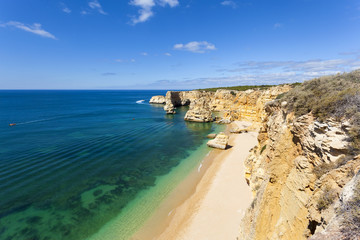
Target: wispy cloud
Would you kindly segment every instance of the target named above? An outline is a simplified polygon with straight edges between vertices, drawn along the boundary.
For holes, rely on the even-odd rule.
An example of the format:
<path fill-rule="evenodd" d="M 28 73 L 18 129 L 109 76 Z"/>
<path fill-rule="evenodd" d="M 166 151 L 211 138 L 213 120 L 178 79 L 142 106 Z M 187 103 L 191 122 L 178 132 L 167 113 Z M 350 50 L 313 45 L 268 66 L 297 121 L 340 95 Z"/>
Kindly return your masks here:
<path fill-rule="evenodd" d="M 319 59 L 303 61 L 252 61 L 244 62 L 236 64 L 238 67 L 227 69 L 218 69 L 218 71 L 223 72 L 264 72 L 269 71 L 286 72 L 290 72 L 319 73 L 316 75 L 321 75 L 351 70 L 349 69 L 354 68 L 360 68 L 360 58 L 353 58 L 351 59 L 333 59 L 325 60 Z"/>
<path fill-rule="evenodd" d="M 68 8 L 65 4 L 66 3 L 60 2 L 60 4 L 62 11 L 68 14 L 70 14 L 72 12 L 71 9 Z"/>
<path fill-rule="evenodd" d="M 0 23 L 0 27 L 14 27 L 40 36 L 53 39 L 57 39 L 54 35 L 42 29 L 42 25 L 38 23 L 35 23 L 31 25 L 28 25 L 20 22 L 14 21 L 9 21 L 9 22 L 1 24 Z"/>
<path fill-rule="evenodd" d="M 225 70 L 224 69 L 220 70 L 221 74 L 220 76 L 211 76 L 199 78 L 179 79 L 163 79 L 152 83 L 145 87 L 150 88 L 159 88 L 159 86 L 164 89 L 191 89 L 211 87 L 220 87 L 242 85 L 278 84 L 300 82 L 322 76 L 351 71 L 356 69 L 360 69 L 360 58 L 353 58 L 351 59 L 336 59 L 318 60 L 296 61 L 257 61 L 236 63 L 237 67 L 238 68 Z"/>
<path fill-rule="evenodd" d="M 233 8 L 237 8 L 237 4 L 233 1 L 229 0 L 224 0 L 226 1 L 222 1 L 221 4 L 221 5 L 225 6 L 229 6 Z"/>
<path fill-rule="evenodd" d="M 136 25 L 134 24 L 145 22 L 151 18 L 154 15 L 153 8 L 157 5 L 164 7 L 168 5 L 171 7 L 175 7 L 179 4 L 178 0 L 157 0 L 159 1 L 151 0 L 131 0 L 129 3 L 130 5 L 141 8 L 138 11 L 138 16 L 133 16 L 131 20 L 131 24 Z"/>
<path fill-rule="evenodd" d="M 283 27 L 283 24 L 281 23 L 275 23 L 273 26 L 274 29 L 278 29 Z"/>
<path fill-rule="evenodd" d="M 111 76 L 118 75 L 116 73 L 112 72 L 107 72 L 100 74 L 103 76 Z"/>
<path fill-rule="evenodd" d="M 71 12 L 71 10 L 69 8 L 65 7 L 61 10 L 64 12 L 68 14 L 72 13 Z"/>
<path fill-rule="evenodd" d="M 137 61 L 134 59 L 115 59 L 116 62 L 121 63 L 132 63 Z"/>
<path fill-rule="evenodd" d="M 216 49 L 215 45 L 207 42 L 208 41 L 204 41 L 198 42 L 199 41 L 194 41 L 186 44 L 178 43 L 180 44 L 175 44 L 174 47 L 175 50 L 183 50 L 192 52 L 197 53 L 204 53 L 207 51 L 216 50 Z"/>
<path fill-rule="evenodd" d="M 103 10 L 101 5 L 98 0 L 91 0 L 88 4 L 90 8 L 100 13 L 100 14 L 107 15 L 107 13 Z"/>
<path fill-rule="evenodd" d="M 141 55 L 144 56 L 148 56 L 148 53 L 146 52 L 142 52 Z"/>
<path fill-rule="evenodd" d="M 173 56 L 171 54 L 167 52 L 168 53 L 164 53 L 165 56 Z"/>

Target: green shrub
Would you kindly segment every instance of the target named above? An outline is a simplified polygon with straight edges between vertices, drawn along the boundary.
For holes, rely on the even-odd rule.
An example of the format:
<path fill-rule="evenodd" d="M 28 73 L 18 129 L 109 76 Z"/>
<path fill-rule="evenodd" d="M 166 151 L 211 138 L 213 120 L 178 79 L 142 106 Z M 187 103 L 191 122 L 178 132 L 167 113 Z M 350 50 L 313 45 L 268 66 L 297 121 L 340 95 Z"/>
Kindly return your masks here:
<path fill-rule="evenodd" d="M 261 149 L 260 154 L 260 156 L 265 149 L 266 149 L 267 145 L 264 145 Z"/>
<path fill-rule="evenodd" d="M 198 89 L 196 90 L 206 91 L 215 92 L 220 89 L 233 90 L 241 91 L 245 91 L 251 89 L 257 89 L 264 90 L 274 86 L 277 86 L 275 85 L 247 85 L 245 86 L 238 86 L 226 87 L 210 88 L 202 89 Z"/>

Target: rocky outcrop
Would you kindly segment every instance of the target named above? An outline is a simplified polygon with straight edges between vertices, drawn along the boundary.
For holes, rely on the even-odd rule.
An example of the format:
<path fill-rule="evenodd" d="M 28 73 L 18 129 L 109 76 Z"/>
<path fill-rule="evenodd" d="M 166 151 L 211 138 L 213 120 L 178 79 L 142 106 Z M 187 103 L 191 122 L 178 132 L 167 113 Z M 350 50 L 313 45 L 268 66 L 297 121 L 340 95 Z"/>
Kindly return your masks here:
<path fill-rule="evenodd" d="M 174 114 L 176 107 L 189 105 L 196 100 L 203 98 L 213 112 L 221 112 L 223 116 L 221 121 L 225 123 L 229 123 L 236 120 L 242 120 L 256 122 L 262 122 L 266 114 L 264 108 L 265 104 L 270 101 L 275 99 L 280 94 L 290 90 L 291 86 L 287 85 L 283 85 L 270 88 L 266 90 L 254 90 L 240 91 L 219 89 L 215 93 L 202 91 L 183 91 L 179 92 L 175 91 L 168 91 L 165 98 L 166 102 L 164 109 L 168 114 Z"/>
<path fill-rule="evenodd" d="M 176 113 L 175 108 L 181 106 L 188 106 L 193 101 L 199 99 L 203 97 L 206 99 L 211 99 L 211 98 L 213 94 L 212 92 L 198 91 L 168 91 L 165 97 L 165 103 L 164 110 L 165 110 L 167 114 L 174 114 Z"/>
<path fill-rule="evenodd" d="M 210 104 L 213 111 L 220 111 L 224 112 L 224 118 L 231 121 L 240 120 L 255 122 L 262 122 L 266 115 L 264 108 L 265 104 L 270 101 L 274 100 L 278 95 L 288 91 L 292 88 L 288 85 L 283 85 L 270 88 L 266 90 L 250 90 L 244 91 L 222 90 L 217 90 L 215 94 L 213 99 Z"/>
<path fill-rule="evenodd" d="M 214 138 L 216 139 L 210 140 L 207 142 L 207 146 L 214 148 L 223 149 L 223 150 L 227 148 L 227 146 L 229 138 L 225 133 L 221 132 Z"/>
<path fill-rule="evenodd" d="M 324 231 L 335 214 L 335 209 L 339 201 L 339 197 L 344 186 L 360 168 L 360 161 L 344 158 L 348 153 L 347 123 L 336 122 L 331 119 L 322 123 L 315 121 L 310 113 L 298 118 L 284 109 L 287 103 L 276 101 L 265 104 L 266 114 L 258 136 L 258 146 L 253 149 L 245 163 L 245 177 L 254 195 L 253 203 L 246 213 L 241 226 L 239 239 L 306 239 L 312 235 Z"/>
<path fill-rule="evenodd" d="M 199 122 L 209 122 L 213 121 L 213 118 L 209 103 L 205 97 L 201 97 L 200 99 L 195 99 L 191 101 L 189 110 L 187 112 L 184 118 L 184 120 L 188 121 Z"/>
<path fill-rule="evenodd" d="M 150 99 L 149 103 L 154 104 L 165 104 L 166 101 L 165 96 L 159 95 L 155 96 L 154 96 Z"/>

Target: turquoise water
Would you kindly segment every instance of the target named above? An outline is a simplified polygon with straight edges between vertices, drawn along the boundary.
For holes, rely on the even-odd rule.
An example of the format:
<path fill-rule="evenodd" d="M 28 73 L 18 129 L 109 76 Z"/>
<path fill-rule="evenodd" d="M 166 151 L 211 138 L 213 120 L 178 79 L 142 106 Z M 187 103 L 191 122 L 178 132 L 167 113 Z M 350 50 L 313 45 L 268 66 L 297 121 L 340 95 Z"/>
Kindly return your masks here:
<path fill-rule="evenodd" d="M 196 167 L 197 161 L 208 151 L 204 145 L 206 135 L 216 129 L 216 125 L 209 123 L 187 123 L 182 120 L 187 108 L 178 108 L 178 114 L 169 116 L 164 114 L 162 106 L 146 104 L 152 95 L 164 95 L 166 91 L 0 91 L 0 239 L 85 239 L 110 229 L 114 226 L 124 239 L 139 227 L 150 213 L 192 167 Z M 136 103 L 139 100 L 146 100 L 143 104 Z M 10 128 L 8 123 L 18 123 Z M 150 201 L 156 195 L 156 201 Z"/>

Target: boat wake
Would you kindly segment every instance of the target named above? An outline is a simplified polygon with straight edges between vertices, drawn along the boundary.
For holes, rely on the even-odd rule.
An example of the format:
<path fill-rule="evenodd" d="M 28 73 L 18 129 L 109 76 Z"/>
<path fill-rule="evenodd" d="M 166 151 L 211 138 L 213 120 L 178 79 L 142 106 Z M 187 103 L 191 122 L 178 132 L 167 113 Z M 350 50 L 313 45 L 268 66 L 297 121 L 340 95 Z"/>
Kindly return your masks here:
<path fill-rule="evenodd" d="M 22 125 L 34 123 L 48 121 L 60 118 L 58 117 L 55 117 L 51 118 L 41 119 L 29 121 L 23 122 L 14 123 L 10 123 L 9 126 Z"/>
<path fill-rule="evenodd" d="M 145 100 L 139 100 L 135 102 L 138 104 L 144 104 Z"/>

